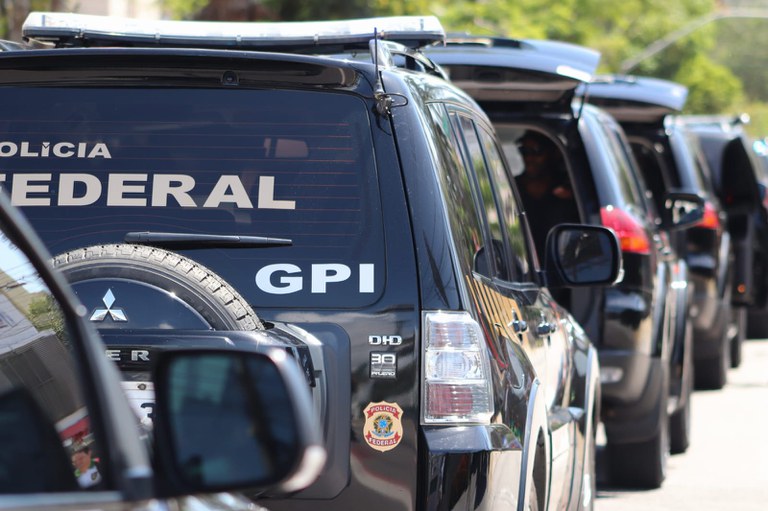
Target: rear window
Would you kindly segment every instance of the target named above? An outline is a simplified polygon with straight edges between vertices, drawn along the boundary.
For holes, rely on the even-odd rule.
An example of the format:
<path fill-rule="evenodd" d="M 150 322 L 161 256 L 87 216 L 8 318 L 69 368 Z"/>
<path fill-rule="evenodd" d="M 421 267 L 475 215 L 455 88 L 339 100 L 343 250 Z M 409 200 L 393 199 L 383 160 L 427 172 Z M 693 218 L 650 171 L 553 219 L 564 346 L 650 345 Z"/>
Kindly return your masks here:
<path fill-rule="evenodd" d="M 311 91 L 255 90 L 36 88 L 4 88 L 0 97 L 0 185 L 10 192 L 13 202 L 22 207 L 54 254 L 99 243 L 120 243 L 128 232 L 186 233 L 290 238 L 292 246 L 264 248 L 204 248 L 184 252 L 228 280 L 256 307 L 355 307 L 374 303 L 383 288 L 384 257 L 383 230 L 369 119 L 365 102 L 352 94 Z"/>

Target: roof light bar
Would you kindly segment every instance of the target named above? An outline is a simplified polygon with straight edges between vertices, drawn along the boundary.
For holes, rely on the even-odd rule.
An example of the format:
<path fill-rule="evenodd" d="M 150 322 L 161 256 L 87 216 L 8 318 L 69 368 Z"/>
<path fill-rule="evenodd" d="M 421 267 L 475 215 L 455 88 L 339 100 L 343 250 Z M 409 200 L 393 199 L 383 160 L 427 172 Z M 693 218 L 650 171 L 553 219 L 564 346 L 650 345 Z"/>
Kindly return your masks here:
<path fill-rule="evenodd" d="M 151 20 L 51 12 L 31 12 L 23 25 L 22 34 L 26 39 L 66 46 L 126 45 L 131 46 L 182 46 L 187 47 L 257 49 L 304 47 L 320 48 L 324 46 L 367 47 L 375 32 L 380 39 L 392 41 L 414 48 L 445 42 L 445 31 L 435 16 L 400 16 L 331 21 L 287 22 L 230 22 Z"/>

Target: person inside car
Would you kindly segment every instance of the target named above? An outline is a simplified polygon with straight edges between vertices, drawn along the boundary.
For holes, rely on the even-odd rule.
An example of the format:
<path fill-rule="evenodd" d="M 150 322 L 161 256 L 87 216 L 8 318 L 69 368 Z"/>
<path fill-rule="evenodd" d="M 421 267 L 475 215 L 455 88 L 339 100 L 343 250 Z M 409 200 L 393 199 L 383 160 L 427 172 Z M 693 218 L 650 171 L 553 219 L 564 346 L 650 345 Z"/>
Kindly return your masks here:
<path fill-rule="evenodd" d="M 527 130 L 516 142 L 525 166 L 524 172 L 516 178 L 538 252 L 543 254 L 547 234 L 552 227 L 558 223 L 578 221 L 579 216 L 562 153 L 551 139 L 537 131 Z"/>

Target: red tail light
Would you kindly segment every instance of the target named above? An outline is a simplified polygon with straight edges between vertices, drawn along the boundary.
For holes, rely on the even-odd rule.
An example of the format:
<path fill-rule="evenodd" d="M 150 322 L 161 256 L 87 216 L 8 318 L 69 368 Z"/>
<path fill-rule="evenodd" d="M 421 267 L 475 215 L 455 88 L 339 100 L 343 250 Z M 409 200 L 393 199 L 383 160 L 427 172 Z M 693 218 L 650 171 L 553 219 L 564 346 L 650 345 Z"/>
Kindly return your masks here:
<path fill-rule="evenodd" d="M 646 232 L 641 223 L 625 211 L 616 208 L 612 206 L 601 208 L 601 219 L 604 226 L 613 230 L 619 239 L 621 250 L 626 253 L 650 254 L 650 241 Z"/>
<path fill-rule="evenodd" d="M 704 212 L 702 220 L 695 226 L 714 230 L 718 230 L 721 226 L 719 217 L 715 208 L 713 204 L 709 202 L 705 202 L 704 207 Z"/>

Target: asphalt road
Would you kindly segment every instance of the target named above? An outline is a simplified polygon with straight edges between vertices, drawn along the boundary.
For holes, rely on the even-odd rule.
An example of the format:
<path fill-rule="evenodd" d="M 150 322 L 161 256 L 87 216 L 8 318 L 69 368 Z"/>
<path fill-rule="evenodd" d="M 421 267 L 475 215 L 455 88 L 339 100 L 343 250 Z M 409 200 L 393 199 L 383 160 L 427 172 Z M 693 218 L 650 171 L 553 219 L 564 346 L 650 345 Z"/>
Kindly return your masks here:
<path fill-rule="evenodd" d="M 719 391 L 696 391 L 693 396 L 691 445 L 686 453 L 670 457 L 667 480 L 659 490 L 631 491 L 599 484 L 595 509 L 599 511 L 665 511 L 731 511 L 768 511 L 768 340 L 748 340 L 744 347 L 744 358 L 741 367 L 730 371 L 727 387 Z"/>

